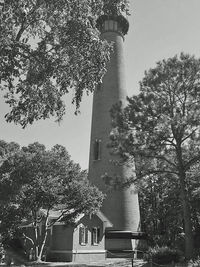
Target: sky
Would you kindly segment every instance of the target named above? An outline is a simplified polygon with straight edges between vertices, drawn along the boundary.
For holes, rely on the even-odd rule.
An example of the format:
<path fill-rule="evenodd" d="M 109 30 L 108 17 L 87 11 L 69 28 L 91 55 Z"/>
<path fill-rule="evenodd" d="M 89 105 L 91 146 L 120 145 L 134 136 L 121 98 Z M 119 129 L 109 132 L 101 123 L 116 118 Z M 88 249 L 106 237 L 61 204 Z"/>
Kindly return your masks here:
<path fill-rule="evenodd" d="M 171 57 L 182 52 L 188 53 L 200 58 L 200 18 L 199 14 L 200 8 L 200 0 L 130 0 L 130 5 L 132 14 L 129 18 L 130 28 L 128 34 L 125 39 L 124 49 L 126 64 L 126 84 L 127 94 L 130 96 L 139 92 L 139 82 L 144 76 L 144 71 L 154 67 L 157 61 Z M 74 115 L 75 108 L 70 104 L 70 97 L 67 102 L 67 110 L 62 122 L 59 124 L 51 120 L 43 120 L 35 123 L 23 130 L 20 126 L 5 121 L 4 116 L 9 109 L 4 102 L 2 96 L 0 99 L 0 139 L 4 140 L 8 142 L 14 141 L 24 146 L 37 141 L 45 145 L 48 149 L 57 144 L 65 146 L 74 161 L 80 164 L 83 169 L 88 169 L 90 136 L 92 107 L 92 95 L 84 97 L 80 108 L 81 114 L 77 116 Z"/>

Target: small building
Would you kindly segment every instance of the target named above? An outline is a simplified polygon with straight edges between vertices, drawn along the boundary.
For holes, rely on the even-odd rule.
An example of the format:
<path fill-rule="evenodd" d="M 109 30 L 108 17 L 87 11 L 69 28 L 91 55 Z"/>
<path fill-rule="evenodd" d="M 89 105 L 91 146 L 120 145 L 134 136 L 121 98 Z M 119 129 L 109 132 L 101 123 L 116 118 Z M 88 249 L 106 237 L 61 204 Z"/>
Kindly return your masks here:
<path fill-rule="evenodd" d="M 91 215 L 87 215 L 81 214 L 77 219 L 74 226 L 69 226 L 62 222 L 57 222 L 49 229 L 48 236 L 45 247 L 46 261 L 83 262 L 87 262 L 94 261 L 105 260 L 106 256 L 105 243 L 105 229 L 112 226 L 108 219 L 100 211 L 95 214 Z M 24 230 L 27 236 L 32 237 L 33 235 L 33 228 L 31 224 L 23 226 Z M 58 218 L 59 214 L 60 213 L 52 211 L 50 214 L 49 219 L 52 220 Z M 43 227 L 41 222 L 39 229 L 39 235 L 42 236 L 42 231 Z"/>

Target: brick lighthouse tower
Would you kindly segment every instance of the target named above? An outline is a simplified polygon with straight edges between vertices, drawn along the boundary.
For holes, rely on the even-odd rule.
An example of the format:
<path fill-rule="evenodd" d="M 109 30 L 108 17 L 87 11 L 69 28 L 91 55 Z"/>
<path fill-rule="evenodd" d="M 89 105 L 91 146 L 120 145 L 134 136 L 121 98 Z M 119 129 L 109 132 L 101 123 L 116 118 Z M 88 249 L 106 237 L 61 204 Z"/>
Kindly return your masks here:
<path fill-rule="evenodd" d="M 116 155 L 111 155 L 110 151 L 108 147 L 110 133 L 112 128 L 111 123 L 110 110 L 112 105 L 120 101 L 125 104 L 126 98 L 125 77 L 124 56 L 123 52 L 124 46 L 124 36 L 128 33 L 129 24 L 126 18 L 123 15 L 111 16 L 102 15 L 97 21 L 101 34 L 101 38 L 113 43 L 113 52 L 111 55 L 111 59 L 107 67 L 107 72 L 103 79 L 103 81 L 94 92 L 93 103 L 91 138 L 90 148 L 89 171 L 89 180 L 107 195 L 102 207 L 102 211 L 106 217 L 110 220 L 113 225 L 113 229 L 106 229 L 106 249 L 109 251 L 129 251 L 134 250 L 136 245 L 135 238 L 137 238 L 140 223 L 140 219 L 138 199 L 138 195 L 133 186 L 124 189 L 120 188 L 112 187 L 102 176 L 106 173 L 108 177 L 117 177 L 122 181 L 134 173 L 129 167 L 117 164 L 113 164 L 113 160 L 117 160 Z"/>

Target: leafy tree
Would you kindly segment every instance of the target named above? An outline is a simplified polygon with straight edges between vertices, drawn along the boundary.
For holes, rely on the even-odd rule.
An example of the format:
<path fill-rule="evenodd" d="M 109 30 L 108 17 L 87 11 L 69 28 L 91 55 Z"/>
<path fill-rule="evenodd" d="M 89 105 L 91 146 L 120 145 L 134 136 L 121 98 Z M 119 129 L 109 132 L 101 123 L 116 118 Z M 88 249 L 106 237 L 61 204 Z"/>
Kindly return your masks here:
<path fill-rule="evenodd" d="M 200 60 L 188 55 L 181 53 L 180 57 L 176 56 L 172 58 L 158 62 L 156 67 L 145 72 L 145 76 L 140 84 L 140 91 L 139 95 L 129 98 L 127 106 L 123 111 L 120 105 L 116 105 L 112 110 L 114 130 L 112 136 L 112 146 L 119 151 L 125 161 L 129 161 L 131 157 L 135 157 L 139 163 L 137 167 L 137 177 L 139 178 L 151 175 L 167 175 L 170 183 L 174 176 L 178 179 L 179 193 L 176 197 L 180 197 L 185 235 L 185 253 L 187 260 L 193 256 L 193 238 L 190 199 L 188 188 L 189 181 L 187 178 L 187 173 L 194 164 L 199 162 L 200 156 Z"/>
<path fill-rule="evenodd" d="M 148 233 L 148 244 L 152 247 L 158 247 L 166 246 L 179 248 L 180 250 L 184 250 L 184 230 L 180 199 L 178 198 L 180 187 L 176 176 L 168 175 L 159 173 L 159 175 L 156 174 L 148 175 L 139 181 L 137 183 L 139 194 L 141 221 L 141 227 L 144 232 Z M 199 169 L 200 167 L 199 163 L 194 164 L 186 174 L 187 187 L 191 210 L 191 215 L 193 227 L 194 245 L 197 253 L 199 252 L 200 230 L 200 189 Z"/>
<path fill-rule="evenodd" d="M 32 224 L 34 231 L 34 238 L 27 237 L 34 245 L 37 262 L 41 260 L 42 255 L 46 241 L 49 228 L 58 220 L 63 220 L 67 223 L 73 223 L 77 216 L 81 213 L 94 213 L 99 209 L 103 200 L 103 194 L 95 187 L 90 185 L 87 179 L 87 173 L 81 170 L 79 165 L 74 163 L 64 147 L 57 145 L 50 150 L 46 150 L 44 146 L 38 143 L 35 143 L 21 149 L 9 157 L 5 160 L 0 168 L 0 194 L 2 202 L 0 216 L 0 228 L 1 232 L 4 236 L 11 235 L 17 230 L 24 220 Z M 58 218 L 54 220 L 50 220 L 49 215 L 52 210 L 60 212 Z M 39 236 L 38 225 L 44 221 L 45 228 L 43 236 Z"/>
<path fill-rule="evenodd" d="M 8 143 L 2 140 L 0 140 L 0 166 L 4 160 L 10 155 L 14 153 L 18 150 L 20 149 L 20 147 L 17 143 L 13 142 Z"/>
<path fill-rule="evenodd" d="M 40 119 L 44 119 L 54 116 L 60 121 L 65 111 L 65 106 L 63 97 L 72 88 L 74 92 L 74 96 L 72 101 L 76 106 L 77 112 L 84 92 L 88 93 L 93 91 L 95 87 L 101 80 L 106 71 L 106 63 L 108 62 L 111 49 L 111 45 L 100 39 L 100 34 L 97 28 L 96 19 L 103 14 L 119 14 L 122 12 L 128 13 L 128 0 L 56 0 L 18 0 L 14 1 L 10 0 L 4 0 L 3 5 L 0 11 L 0 81 L 1 87 L 5 92 L 5 99 L 11 109 L 10 113 L 6 114 L 6 118 L 8 122 L 14 121 L 15 123 L 19 123 L 24 127 L 28 124 Z"/>
<path fill-rule="evenodd" d="M 179 193 L 179 189 L 177 179 L 176 177 L 166 177 L 166 175 L 157 175 L 153 174 L 143 178 L 139 183 L 139 196 L 141 219 L 141 225 L 142 231 L 148 233 L 148 242 L 151 247 L 161 246 L 177 247 L 180 249 L 184 249 L 183 238 L 183 227 L 181 207 L 180 200 L 176 198 Z"/>
<path fill-rule="evenodd" d="M 192 213 L 193 225 L 195 236 L 194 234 L 195 240 L 195 245 L 198 249 L 199 248 L 200 236 L 200 178 L 199 174 L 200 168 L 200 163 L 199 161 L 194 164 L 187 173 L 187 181 L 188 181 L 187 185 L 190 196 L 191 207 Z"/>

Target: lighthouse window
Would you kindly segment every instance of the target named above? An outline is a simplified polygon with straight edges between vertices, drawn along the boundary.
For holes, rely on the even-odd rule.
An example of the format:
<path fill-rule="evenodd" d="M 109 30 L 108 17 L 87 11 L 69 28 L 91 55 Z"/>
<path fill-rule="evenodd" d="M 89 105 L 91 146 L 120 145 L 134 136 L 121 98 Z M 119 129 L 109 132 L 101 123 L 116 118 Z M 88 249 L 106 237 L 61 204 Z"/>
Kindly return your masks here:
<path fill-rule="evenodd" d="M 109 21 L 105 21 L 105 30 L 109 30 Z"/>
<path fill-rule="evenodd" d="M 117 31 L 118 27 L 118 25 L 116 21 L 114 21 L 114 30 Z"/>
<path fill-rule="evenodd" d="M 109 22 L 109 29 L 112 30 L 114 29 L 114 22 L 115 21 L 111 20 Z"/>
<path fill-rule="evenodd" d="M 101 157 L 100 153 L 101 155 L 101 140 L 96 139 L 94 143 L 94 160 L 100 160 L 100 155 Z"/>

